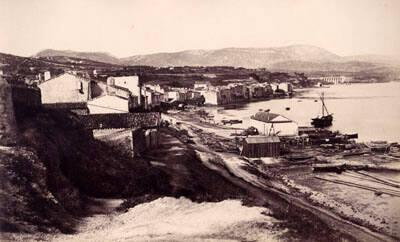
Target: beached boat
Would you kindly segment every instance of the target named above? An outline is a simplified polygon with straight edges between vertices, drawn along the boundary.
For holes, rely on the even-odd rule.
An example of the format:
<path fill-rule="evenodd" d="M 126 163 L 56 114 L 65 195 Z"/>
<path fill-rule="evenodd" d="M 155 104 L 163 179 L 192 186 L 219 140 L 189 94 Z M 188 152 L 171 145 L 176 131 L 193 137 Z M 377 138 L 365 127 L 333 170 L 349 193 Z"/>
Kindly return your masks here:
<path fill-rule="evenodd" d="M 303 153 L 295 153 L 287 155 L 286 154 L 285 158 L 291 161 L 294 161 L 305 160 L 313 158 L 313 156 L 309 154 Z"/>
<path fill-rule="evenodd" d="M 242 120 L 232 119 L 230 120 L 223 120 L 221 121 L 223 125 L 230 124 L 230 125 L 235 124 L 239 124 L 244 122 Z"/>
<path fill-rule="evenodd" d="M 371 141 L 364 144 L 372 151 L 379 152 L 385 152 L 389 150 L 390 144 L 386 141 Z"/>
<path fill-rule="evenodd" d="M 313 118 L 311 124 L 315 127 L 319 128 L 323 128 L 328 127 L 332 125 L 333 117 L 333 115 L 328 112 L 330 111 L 328 111 L 324 101 L 324 93 L 322 93 L 320 98 L 322 103 L 322 116 L 320 117 Z M 326 111 L 326 115 L 325 113 Z"/>

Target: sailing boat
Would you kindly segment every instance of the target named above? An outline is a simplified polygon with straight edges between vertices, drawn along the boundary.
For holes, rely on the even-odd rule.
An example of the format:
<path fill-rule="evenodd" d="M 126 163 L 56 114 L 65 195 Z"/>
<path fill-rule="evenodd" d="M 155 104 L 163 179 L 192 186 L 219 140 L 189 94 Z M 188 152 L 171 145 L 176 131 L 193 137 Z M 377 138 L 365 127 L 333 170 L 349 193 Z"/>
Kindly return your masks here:
<path fill-rule="evenodd" d="M 311 123 L 314 127 L 319 128 L 323 128 L 328 127 L 332 125 L 333 117 L 333 115 L 329 113 L 325 104 L 324 99 L 324 93 L 322 93 L 320 97 L 322 104 L 322 116 L 320 117 L 313 118 Z M 326 111 L 326 116 L 325 114 Z"/>

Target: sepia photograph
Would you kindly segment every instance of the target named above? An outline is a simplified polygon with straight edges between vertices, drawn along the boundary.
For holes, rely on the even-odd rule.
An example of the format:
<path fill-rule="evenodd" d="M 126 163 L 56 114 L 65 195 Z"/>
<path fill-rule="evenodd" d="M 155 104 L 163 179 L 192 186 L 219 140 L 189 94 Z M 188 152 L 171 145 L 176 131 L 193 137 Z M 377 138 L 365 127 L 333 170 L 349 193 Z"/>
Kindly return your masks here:
<path fill-rule="evenodd" d="M 391 242 L 400 241 L 400 0 L 67 0 L 0 0 L 0 241 L 111 242 L 161 241 L 216 242 Z"/>

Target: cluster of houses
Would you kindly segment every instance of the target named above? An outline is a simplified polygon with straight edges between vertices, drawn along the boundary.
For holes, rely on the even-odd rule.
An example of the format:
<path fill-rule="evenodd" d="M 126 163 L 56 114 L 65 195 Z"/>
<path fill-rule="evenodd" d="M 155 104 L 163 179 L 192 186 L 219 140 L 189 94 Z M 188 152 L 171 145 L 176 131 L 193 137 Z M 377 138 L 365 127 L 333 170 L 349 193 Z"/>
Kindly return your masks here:
<path fill-rule="evenodd" d="M 219 105 L 229 104 L 239 102 L 267 98 L 277 95 L 290 95 L 292 91 L 292 87 L 290 83 L 269 84 L 270 83 L 259 83 L 253 80 L 229 80 L 229 84 L 222 86 L 214 86 L 207 82 L 196 82 L 193 88 L 162 87 L 157 84 L 142 84 L 137 75 L 116 77 L 112 76 L 108 77 L 106 83 L 94 81 L 84 75 L 80 75 L 73 72 L 68 72 L 52 77 L 48 71 L 39 76 L 35 82 L 41 91 L 42 99 L 42 104 L 77 103 L 86 103 L 90 113 L 118 113 L 131 112 L 138 109 L 145 110 L 153 110 L 159 108 L 163 103 L 180 102 L 185 102 L 202 98 L 204 104 Z"/>
<path fill-rule="evenodd" d="M 136 109 L 141 108 L 145 110 L 149 110 L 160 105 L 164 98 L 164 94 L 145 85 L 141 85 L 138 76 L 107 77 L 107 83 L 91 81 L 90 79 L 72 72 L 67 72 L 51 78 L 47 74 L 36 82 L 41 91 L 42 104 L 81 103 L 86 103 L 90 113 L 121 113 L 130 112 Z"/>
<path fill-rule="evenodd" d="M 229 80 L 230 83 L 224 86 L 213 86 L 208 82 L 195 82 L 193 91 L 197 92 L 205 98 L 205 103 L 215 105 L 222 105 L 240 102 L 269 98 L 278 95 L 291 95 L 293 88 L 290 83 L 259 83 L 254 81 L 248 80 Z"/>

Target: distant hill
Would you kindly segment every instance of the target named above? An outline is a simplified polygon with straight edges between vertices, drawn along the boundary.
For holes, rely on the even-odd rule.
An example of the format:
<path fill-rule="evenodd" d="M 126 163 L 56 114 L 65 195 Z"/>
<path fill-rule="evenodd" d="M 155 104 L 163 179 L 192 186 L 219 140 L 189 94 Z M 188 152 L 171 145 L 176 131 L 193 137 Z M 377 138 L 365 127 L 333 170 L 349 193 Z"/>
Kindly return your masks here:
<path fill-rule="evenodd" d="M 272 48 L 228 48 L 213 50 L 192 50 L 170 53 L 161 53 L 146 55 L 140 55 L 124 58 L 121 59 L 122 63 L 129 65 L 141 65 L 164 66 L 182 66 L 186 65 L 191 66 L 229 66 L 253 68 L 260 67 L 269 67 L 276 63 L 282 62 L 293 61 L 322 62 L 332 62 L 339 61 L 341 57 L 324 49 L 317 47 L 305 45 L 296 45 L 291 46 Z"/>
<path fill-rule="evenodd" d="M 19 61 L 26 61 L 26 59 L 39 60 L 61 64 L 80 65 L 98 65 L 101 63 L 105 64 L 137 66 L 142 65 L 159 67 L 172 66 L 227 66 L 251 68 L 255 68 L 264 67 L 270 70 L 308 72 L 325 71 L 348 72 L 373 71 L 390 71 L 394 69 L 398 72 L 400 68 L 400 60 L 393 57 L 380 55 L 371 55 L 341 56 L 321 48 L 308 45 L 292 45 L 291 46 L 264 48 L 227 48 L 211 50 L 187 50 L 178 52 L 164 53 L 159 53 L 144 55 L 139 55 L 123 58 L 118 58 L 103 52 L 82 52 L 46 49 L 36 54 L 34 58 L 20 57 Z M 3 56 L 3 59 L 9 59 L 9 56 Z"/>
<path fill-rule="evenodd" d="M 66 50 L 59 50 L 48 49 L 41 51 L 34 56 L 35 57 L 69 57 L 74 58 L 85 59 L 93 61 L 106 63 L 115 64 L 120 64 L 120 60 L 117 58 L 107 53 L 103 52 L 81 52 Z"/>
<path fill-rule="evenodd" d="M 396 58 L 391 56 L 379 55 L 358 55 L 354 56 L 346 56 L 342 58 L 344 62 L 345 61 L 355 61 L 372 63 L 381 64 L 391 65 L 395 65 L 399 66 L 400 64 L 400 58 Z"/>

